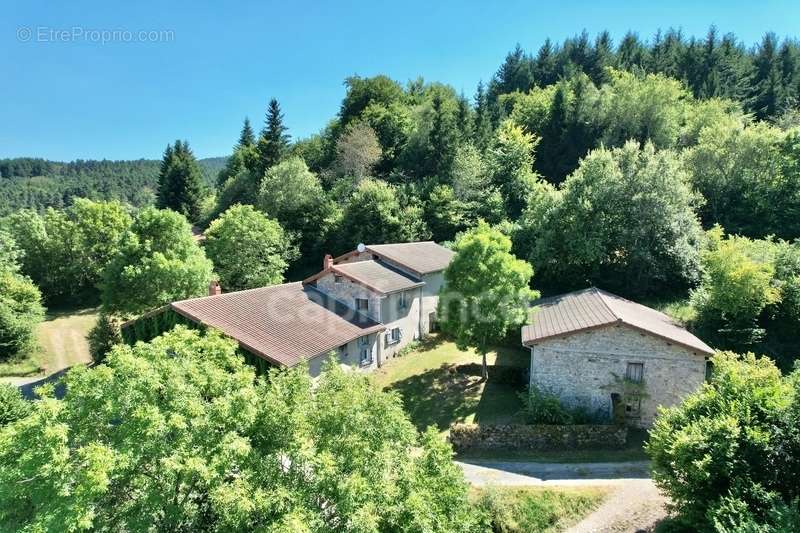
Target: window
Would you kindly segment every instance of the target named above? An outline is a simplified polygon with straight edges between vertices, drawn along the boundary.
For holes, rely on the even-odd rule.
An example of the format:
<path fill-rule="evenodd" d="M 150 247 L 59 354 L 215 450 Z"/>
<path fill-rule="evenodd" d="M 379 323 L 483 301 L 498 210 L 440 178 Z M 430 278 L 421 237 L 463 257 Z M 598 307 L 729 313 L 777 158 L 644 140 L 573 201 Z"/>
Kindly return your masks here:
<path fill-rule="evenodd" d="M 643 380 L 643 363 L 627 363 L 626 374 L 626 379 L 632 382 L 637 383 L 641 383 Z"/>
<path fill-rule="evenodd" d="M 364 336 L 359 338 L 359 345 L 364 346 L 368 346 L 369 344 L 369 338 L 368 336 Z"/>
<path fill-rule="evenodd" d="M 366 365 L 370 363 L 371 363 L 372 358 L 371 354 L 371 350 L 369 348 L 365 348 L 361 350 L 360 357 L 360 361 L 362 365 Z"/>
<path fill-rule="evenodd" d="M 369 300 L 367 299 L 361 298 L 357 298 L 355 299 L 356 305 L 356 309 L 360 311 L 365 311 L 369 309 Z"/>
<path fill-rule="evenodd" d="M 398 309 L 402 310 L 407 308 L 408 304 L 406 293 L 407 292 L 400 292 L 398 295 Z"/>
<path fill-rule="evenodd" d="M 402 336 L 400 328 L 393 328 L 391 331 L 391 338 L 393 342 L 399 342 Z"/>
<path fill-rule="evenodd" d="M 346 344 L 342 344 L 344 345 L 339 346 L 338 350 L 340 358 L 346 358 L 348 354 L 348 345 Z"/>
<path fill-rule="evenodd" d="M 334 275 L 334 282 L 337 284 L 339 284 L 343 282 L 343 277 L 340 275 Z"/>

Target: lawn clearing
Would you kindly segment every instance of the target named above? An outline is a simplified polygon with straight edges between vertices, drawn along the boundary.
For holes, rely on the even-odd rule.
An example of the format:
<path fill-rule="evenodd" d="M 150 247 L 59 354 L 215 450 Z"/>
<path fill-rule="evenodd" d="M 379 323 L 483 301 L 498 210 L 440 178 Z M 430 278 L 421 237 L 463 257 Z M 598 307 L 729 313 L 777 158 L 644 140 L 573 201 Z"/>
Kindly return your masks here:
<path fill-rule="evenodd" d="M 38 348 L 29 357 L 7 362 L 0 364 L 0 376 L 14 376 L 18 377 L 40 375 L 48 375 L 79 363 L 87 363 L 91 361 L 88 344 L 86 336 L 95 323 L 97 316 L 97 309 L 74 310 L 49 312 L 43 322 L 37 326 L 37 336 Z"/>
<path fill-rule="evenodd" d="M 489 513 L 492 521 L 492 530 L 510 533 L 523 532 L 553 532 L 562 531 L 578 522 L 599 507 L 610 491 L 603 487 L 559 488 L 555 489 L 536 487 L 490 487 L 472 490 L 471 496 L 474 502 Z"/>
<path fill-rule="evenodd" d="M 412 421 L 420 431 L 433 424 L 443 433 L 447 432 L 452 422 L 507 423 L 513 421 L 517 412 L 522 408 L 517 394 L 521 389 L 505 384 L 480 381 L 480 376 L 460 371 L 458 366 L 480 362 L 480 357 L 472 351 L 460 351 L 454 343 L 439 336 L 432 336 L 422 341 L 419 347 L 407 355 L 387 361 L 385 365 L 370 376 L 373 382 L 383 389 L 398 392 L 402 396 L 405 408 Z M 521 349 L 502 347 L 488 355 L 487 360 L 490 365 L 494 364 L 520 367 L 520 372 L 525 372 L 528 362 L 527 353 Z"/>

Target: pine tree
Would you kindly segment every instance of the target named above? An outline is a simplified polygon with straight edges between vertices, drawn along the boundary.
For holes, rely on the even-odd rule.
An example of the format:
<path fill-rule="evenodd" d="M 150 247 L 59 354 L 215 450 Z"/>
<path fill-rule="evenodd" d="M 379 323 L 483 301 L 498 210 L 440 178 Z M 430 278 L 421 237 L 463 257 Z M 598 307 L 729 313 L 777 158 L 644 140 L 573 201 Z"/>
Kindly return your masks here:
<path fill-rule="evenodd" d="M 245 117 L 243 127 L 241 131 L 239 140 L 236 147 L 246 147 L 253 146 L 256 142 L 254 133 L 250 123 L 249 118 Z"/>
<path fill-rule="evenodd" d="M 283 115 L 277 100 L 274 98 L 270 100 L 266 116 L 266 121 L 257 145 L 259 160 L 258 174 L 260 176 L 270 168 L 279 162 L 285 155 L 288 149 L 289 145 L 290 136 L 286 133 L 287 129 L 283 122 Z"/>
<path fill-rule="evenodd" d="M 194 155 L 189 147 L 188 142 L 177 140 L 172 147 L 168 146 L 165 152 L 158 181 L 159 185 L 157 197 L 157 204 L 159 208 L 172 210 L 182 214 L 191 222 L 196 222 L 200 216 L 200 205 L 203 191 L 201 170 Z"/>
<path fill-rule="evenodd" d="M 473 137 L 475 145 L 482 151 L 487 147 L 491 137 L 491 127 L 488 107 L 487 104 L 487 96 L 484 87 L 483 82 L 479 81 L 474 98 L 475 115 Z"/>
<path fill-rule="evenodd" d="M 777 38 L 774 33 L 767 33 L 758 48 L 754 61 L 754 75 L 751 84 L 752 88 L 751 107 L 759 119 L 763 119 L 776 116 L 782 106 L 783 88 L 783 80 L 781 66 L 778 57 L 778 45 Z"/>
<path fill-rule="evenodd" d="M 473 127 L 473 120 L 471 108 L 467 99 L 462 92 L 458 101 L 457 126 L 462 140 L 467 140 L 472 137 Z"/>
<path fill-rule="evenodd" d="M 428 169 L 438 176 L 441 180 L 449 176 L 456 150 L 458 136 L 456 126 L 451 109 L 447 108 L 446 103 L 438 92 L 432 99 L 433 114 L 433 124 L 429 134 L 430 156 Z"/>
<path fill-rule="evenodd" d="M 537 86 L 541 87 L 553 84 L 557 81 L 558 77 L 556 70 L 555 55 L 557 51 L 554 48 L 551 40 L 547 38 L 539 50 L 535 61 L 534 72 L 534 79 Z"/>

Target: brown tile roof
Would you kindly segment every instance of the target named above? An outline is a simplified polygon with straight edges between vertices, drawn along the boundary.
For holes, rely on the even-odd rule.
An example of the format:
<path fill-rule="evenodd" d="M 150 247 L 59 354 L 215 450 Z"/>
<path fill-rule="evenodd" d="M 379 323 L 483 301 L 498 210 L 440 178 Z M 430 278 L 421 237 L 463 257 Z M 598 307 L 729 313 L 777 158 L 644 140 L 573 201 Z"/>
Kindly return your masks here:
<path fill-rule="evenodd" d="M 215 328 L 238 341 L 243 348 L 272 362 L 287 366 L 293 366 L 302 361 L 330 351 L 341 345 L 365 335 L 383 330 L 384 326 L 330 298 L 312 287 L 304 287 L 302 283 L 296 282 L 174 302 L 170 305 L 175 311 L 192 320 Z"/>
<path fill-rule="evenodd" d="M 528 346 L 549 338 L 560 336 L 617 323 L 623 324 L 702 353 L 713 353 L 713 349 L 681 326 L 668 316 L 651 308 L 628 300 L 596 288 L 590 288 L 584 290 L 542 299 L 535 303 L 532 315 L 532 324 L 524 326 L 522 330 L 522 343 Z"/>
<path fill-rule="evenodd" d="M 331 270 L 334 274 L 339 273 L 380 293 L 386 294 L 419 287 L 424 285 L 424 283 L 382 263 L 372 260 L 351 262 L 334 265 Z"/>
<path fill-rule="evenodd" d="M 454 252 L 432 241 L 422 242 L 368 245 L 366 250 L 380 257 L 393 261 L 417 274 L 422 275 L 443 270 L 448 266 L 453 256 Z"/>

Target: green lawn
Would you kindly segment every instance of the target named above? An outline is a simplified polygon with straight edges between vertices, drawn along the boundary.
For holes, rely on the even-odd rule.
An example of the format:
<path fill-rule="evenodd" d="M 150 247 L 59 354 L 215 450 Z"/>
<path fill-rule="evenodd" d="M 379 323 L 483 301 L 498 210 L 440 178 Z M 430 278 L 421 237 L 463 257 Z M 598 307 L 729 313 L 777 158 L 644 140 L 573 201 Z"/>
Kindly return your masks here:
<path fill-rule="evenodd" d="M 6 362 L 0 364 L 0 376 L 19 376 L 48 375 L 79 363 L 86 363 L 91 361 L 86 336 L 95 323 L 97 316 L 96 308 L 79 310 L 55 311 L 47 314 L 45 321 L 38 325 L 36 334 L 38 346 L 28 357 Z"/>
<path fill-rule="evenodd" d="M 438 336 L 431 336 L 423 341 L 417 350 L 398 358 L 389 360 L 382 368 L 371 374 L 371 379 L 381 388 L 398 392 L 402 396 L 406 412 L 420 431 L 433 424 L 443 433 L 447 432 L 451 423 L 462 422 L 503 423 L 513 421 L 521 407 L 517 394 L 520 390 L 508 385 L 481 381 L 479 375 L 459 371 L 459 366 L 471 363 L 480 363 L 480 357 L 472 351 L 461 351 L 453 343 Z M 519 371 L 524 372 L 528 364 L 528 354 L 522 349 L 502 347 L 488 355 L 488 363 L 521 367 Z"/>
<path fill-rule="evenodd" d="M 578 522 L 600 506 L 608 493 L 608 489 L 601 487 L 590 487 L 553 489 L 537 487 L 488 487 L 483 489 L 474 489 L 471 495 L 474 503 L 488 512 L 492 520 L 492 530 L 510 533 L 535 532 L 555 532 L 562 531 Z"/>

